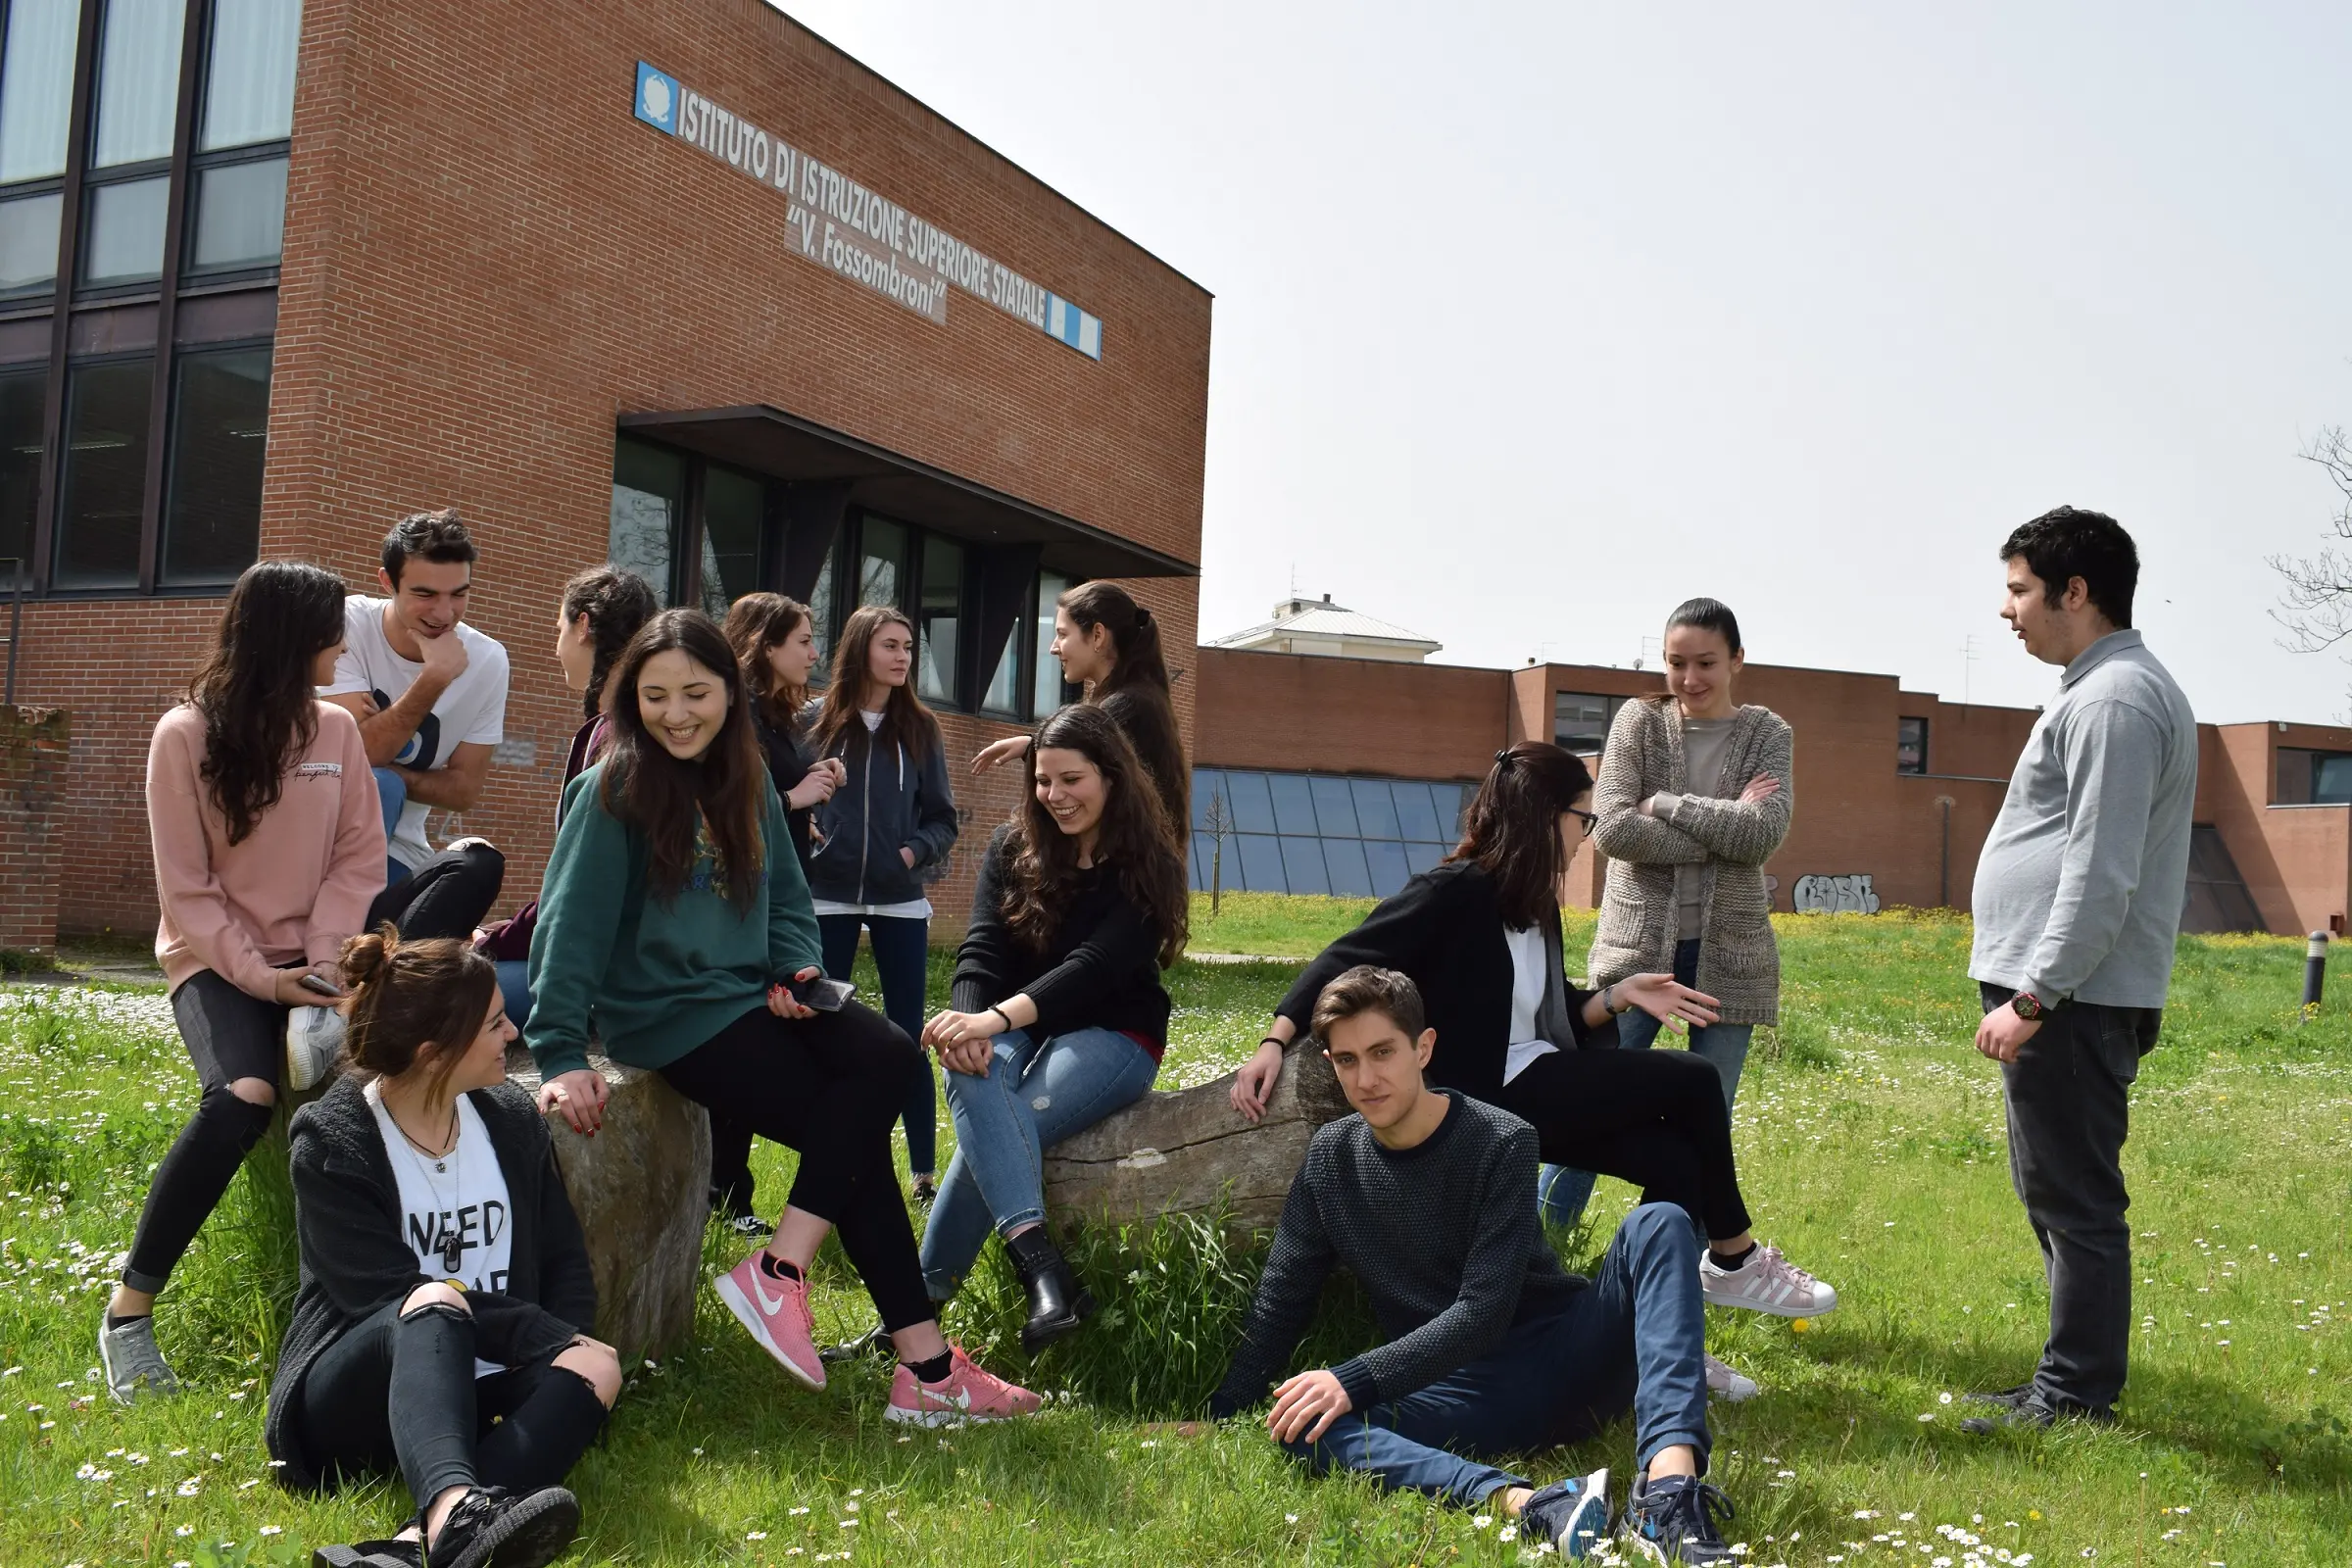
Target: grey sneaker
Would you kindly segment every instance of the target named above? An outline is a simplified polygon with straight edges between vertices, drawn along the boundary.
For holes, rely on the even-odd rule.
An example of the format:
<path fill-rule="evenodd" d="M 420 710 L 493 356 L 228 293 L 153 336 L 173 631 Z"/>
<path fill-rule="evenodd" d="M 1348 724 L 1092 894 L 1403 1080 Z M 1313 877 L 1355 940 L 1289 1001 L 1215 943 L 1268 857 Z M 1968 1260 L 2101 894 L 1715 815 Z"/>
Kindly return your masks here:
<path fill-rule="evenodd" d="M 344 1043 L 347 1028 L 343 1016 L 333 1006 L 308 1005 L 289 1008 L 286 1032 L 286 1078 L 289 1091 L 304 1094 L 331 1075 Z"/>
<path fill-rule="evenodd" d="M 144 1381 L 147 1391 L 159 1395 L 175 1395 L 180 1391 L 177 1379 L 164 1359 L 155 1341 L 152 1314 L 128 1319 L 118 1327 L 107 1328 L 103 1320 L 97 1342 L 110 1396 L 117 1403 L 131 1404 Z"/>
<path fill-rule="evenodd" d="M 1707 1353 L 1704 1357 L 1704 1377 L 1706 1386 L 1711 1396 L 1727 1402 L 1741 1402 L 1754 1397 L 1762 1391 L 1755 1381 Z"/>

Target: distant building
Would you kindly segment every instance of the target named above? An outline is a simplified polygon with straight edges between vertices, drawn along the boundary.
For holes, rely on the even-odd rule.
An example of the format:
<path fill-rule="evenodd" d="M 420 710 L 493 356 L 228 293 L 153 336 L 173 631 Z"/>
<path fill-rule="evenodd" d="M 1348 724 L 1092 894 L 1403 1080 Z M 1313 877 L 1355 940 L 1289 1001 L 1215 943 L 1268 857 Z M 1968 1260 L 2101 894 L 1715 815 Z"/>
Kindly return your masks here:
<path fill-rule="evenodd" d="M 1206 644 L 1221 649 L 1418 663 L 1444 645 L 1407 629 L 1335 605 L 1327 593 L 1318 601 L 1294 597 L 1275 606 L 1272 619 Z"/>

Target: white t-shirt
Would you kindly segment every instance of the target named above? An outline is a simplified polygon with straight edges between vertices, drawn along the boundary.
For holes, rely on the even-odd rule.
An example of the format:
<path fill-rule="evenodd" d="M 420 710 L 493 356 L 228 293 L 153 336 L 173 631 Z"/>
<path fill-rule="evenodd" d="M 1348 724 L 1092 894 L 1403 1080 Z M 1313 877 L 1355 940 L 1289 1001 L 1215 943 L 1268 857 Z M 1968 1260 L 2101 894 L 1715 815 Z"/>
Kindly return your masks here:
<path fill-rule="evenodd" d="M 1559 1050 L 1557 1045 L 1539 1036 L 1536 1019 L 1542 1007 L 1545 985 L 1545 952 L 1541 929 L 1531 926 L 1518 929 L 1505 928 L 1505 939 L 1512 957 L 1513 977 L 1510 1034 L 1503 1083 L 1508 1084 L 1536 1058 Z"/>
<path fill-rule="evenodd" d="M 479 1114 L 464 1095 L 456 1101 L 460 1134 L 448 1155 L 437 1161 L 421 1152 L 406 1137 L 382 1103 L 379 1082 L 370 1081 L 364 1092 L 373 1111 L 399 1190 L 402 1241 L 416 1254 L 419 1270 L 434 1280 L 457 1280 L 468 1291 L 504 1292 L 512 1266 L 512 1207 L 503 1171 Z M 476 1358 L 476 1377 L 503 1371 L 503 1366 Z"/>
<path fill-rule="evenodd" d="M 927 896 L 895 904 L 862 904 L 817 899 L 811 899 L 812 912 L 819 914 L 929 919 L 935 911 Z M 870 735 L 876 733 L 885 715 L 883 710 L 861 710 L 861 716 Z"/>
<path fill-rule="evenodd" d="M 509 660 L 501 643 L 462 621 L 454 629 L 467 652 L 466 667 L 442 693 L 425 720 L 392 760 L 420 772 L 442 768 L 460 744 L 497 745 L 503 738 L 503 720 L 509 685 Z M 346 601 L 346 646 L 321 696 L 367 693 L 383 709 L 398 701 L 422 673 L 423 664 L 395 654 L 382 627 L 388 600 L 352 594 Z M 388 846 L 390 856 L 412 869 L 419 868 L 434 853 L 424 833 L 429 808 L 413 800 L 405 806 Z"/>

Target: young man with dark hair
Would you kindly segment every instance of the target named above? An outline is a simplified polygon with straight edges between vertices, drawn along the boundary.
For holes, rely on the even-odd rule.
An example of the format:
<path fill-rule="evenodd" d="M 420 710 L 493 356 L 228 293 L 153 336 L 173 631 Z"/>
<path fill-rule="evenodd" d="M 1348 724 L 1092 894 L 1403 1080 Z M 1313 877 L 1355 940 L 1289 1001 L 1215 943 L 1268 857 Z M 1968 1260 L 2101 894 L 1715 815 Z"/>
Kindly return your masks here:
<path fill-rule="evenodd" d="M 346 602 L 346 648 L 322 696 L 353 712 L 376 778 L 388 842 L 387 887 L 368 913 L 369 927 L 389 918 L 406 938 L 467 937 L 486 915 L 503 883 L 503 856 L 485 840 L 468 836 L 436 853 L 424 834 L 429 808 L 464 812 L 479 798 L 494 746 L 501 740 L 509 680 L 509 658 L 500 643 L 464 623 L 478 550 L 455 510 L 411 514 L 394 525 L 384 540 L 378 578 L 386 598 L 351 595 Z"/>
<path fill-rule="evenodd" d="M 2063 507 L 2018 527 L 2001 547 L 2006 588 L 2001 612 L 2031 656 L 2064 668 L 2059 691 L 2034 726 L 1977 867 L 1973 898 L 1975 936 L 1969 975 L 1980 983 L 1984 1017 L 1975 1044 L 2002 1066 L 2013 1183 L 2043 1251 L 2051 1300 L 2049 1333 L 2034 1379 L 2013 1389 L 1971 1396 L 1992 1409 L 1962 1424 L 1969 1432 L 2046 1427 L 2063 1414 L 2110 1422 L 2125 1381 L 2132 1320 L 2129 1198 L 2119 1162 L 2139 1057 L 2156 1045 L 2185 895 L 2198 736 L 2187 700 L 2131 624 L 2139 561 L 2132 538 L 2111 516 Z"/>
<path fill-rule="evenodd" d="M 1296 1350 L 1332 1265 L 1346 1266 L 1364 1284 L 1388 1342 L 1334 1368 L 1299 1372 L 1276 1388 L 1267 1427 L 1289 1453 L 1320 1471 L 1335 1465 L 1466 1506 L 1488 1504 L 1573 1558 L 1608 1532 L 1607 1470 L 1543 1487 L 1480 1459 L 1583 1440 L 1631 1407 L 1643 1473 L 1634 1483 L 1623 1533 L 1654 1561 L 1707 1564 L 1736 1560 L 1718 1532 L 1732 1505 L 1701 1478 L 1708 1449 L 1698 1245 L 1680 1206 L 1643 1203 L 1621 1226 L 1592 1281 L 1566 1274 L 1544 1239 L 1533 1208 L 1538 1138 L 1528 1123 L 1476 1100 L 1424 1084 L 1434 1043 L 1414 982 L 1400 972 L 1364 965 L 1345 971 L 1320 993 L 1310 1025 L 1355 1113 L 1319 1129 L 1292 1188 L 1235 1356 L 1210 1411 L 1221 1420 L 1256 1402 Z"/>

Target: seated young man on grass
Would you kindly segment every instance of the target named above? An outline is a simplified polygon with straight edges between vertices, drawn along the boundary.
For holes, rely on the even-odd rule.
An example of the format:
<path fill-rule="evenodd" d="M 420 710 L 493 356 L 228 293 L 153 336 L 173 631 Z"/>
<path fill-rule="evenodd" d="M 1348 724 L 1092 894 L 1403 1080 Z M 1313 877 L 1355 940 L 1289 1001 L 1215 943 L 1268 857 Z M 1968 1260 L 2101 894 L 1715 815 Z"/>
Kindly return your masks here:
<path fill-rule="evenodd" d="M 1636 1414 L 1638 1474 L 1622 1531 L 1655 1562 L 1732 1562 L 1717 1524 L 1734 1512 L 1721 1492 L 1701 1480 L 1708 1449 L 1701 1289 L 1693 1231 L 1679 1206 L 1643 1203 L 1625 1219 L 1592 1281 L 1567 1274 L 1543 1239 L 1534 1207 L 1537 1134 L 1526 1122 L 1481 1102 L 1424 1085 L 1435 1038 L 1411 979 L 1368 964 L 1343 973 L 1320 993 L 1310 1025 L 1355 1113 L 1319 1129 L 1291 1190 L 1229 1373 L 1210 1405 L 1219 1420 L 1255 1403 L 1297 1348 L 1335 1262 L 1362 1281 L 1388 1342 L 1336 1367 L 1298 1373 L 1277 1387 L 1266 1424 L 1288 1452 L 1319 1471 L 1334 1466 L 1521 1520 L 1522 1533 L 1580 1558 L 1609 1527 L 1606 1469 L 1541 1488 L 1488 1459 L 1584 1440 L 1630 1407 Z"/>

